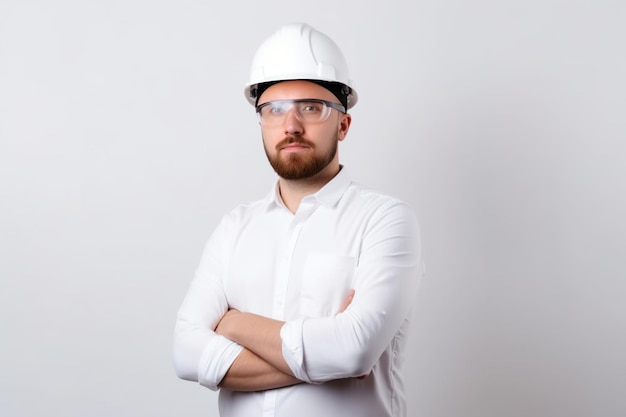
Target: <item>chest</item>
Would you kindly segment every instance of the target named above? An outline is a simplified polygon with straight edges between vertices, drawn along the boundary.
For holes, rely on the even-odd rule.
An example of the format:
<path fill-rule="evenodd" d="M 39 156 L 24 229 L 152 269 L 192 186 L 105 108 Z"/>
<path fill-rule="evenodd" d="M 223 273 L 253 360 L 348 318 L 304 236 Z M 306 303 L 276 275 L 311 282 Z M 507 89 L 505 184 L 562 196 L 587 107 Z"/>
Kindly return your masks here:
<path fill-rule="evenodd" d="M 283 320 L 311 317 L 323 317 L 336 314 L 353 283 L 357 268 L 364 225 L 357 222 L 338 222 L 325 218 L 317 219 L 312 216 L 305 221 L 277 222 L 252 221 L 240 231 L 230 253 L 225 274 L 225 288 L 230 307 Z"/>

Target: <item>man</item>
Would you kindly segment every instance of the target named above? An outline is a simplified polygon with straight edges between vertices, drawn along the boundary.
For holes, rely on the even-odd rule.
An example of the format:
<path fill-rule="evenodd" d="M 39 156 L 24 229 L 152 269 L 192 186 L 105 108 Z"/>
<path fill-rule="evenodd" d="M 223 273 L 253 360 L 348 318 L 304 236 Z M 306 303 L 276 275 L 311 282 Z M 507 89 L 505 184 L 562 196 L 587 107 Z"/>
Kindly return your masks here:
<path fill-rule="evenodd" d="M 178 314 L 174 339 L 174 361 L 178 376 L 220 391 L 219 408 L 222 417 L 326 417 L 341 416 L 378 417 L 406 415 L 401 369 L 410 315 L 422 269 L 417 221 L 411 209 L 403 202 L 353 183 L 338 159 L 337 144 L 346 138 L 352 119 L 347 112 L 358 100 L 349 80 L 346 62 L 338 46 L 327 36 L 305 24 L 289 24 L 277 31 L 260 46 L 252 65 L 251 78 L 245 89 L 246 97 L 256 107 L 266 154 L 279 179 L 265 199 L 239 206 L 225 216 L 208 241 L 195 276 Z"/>

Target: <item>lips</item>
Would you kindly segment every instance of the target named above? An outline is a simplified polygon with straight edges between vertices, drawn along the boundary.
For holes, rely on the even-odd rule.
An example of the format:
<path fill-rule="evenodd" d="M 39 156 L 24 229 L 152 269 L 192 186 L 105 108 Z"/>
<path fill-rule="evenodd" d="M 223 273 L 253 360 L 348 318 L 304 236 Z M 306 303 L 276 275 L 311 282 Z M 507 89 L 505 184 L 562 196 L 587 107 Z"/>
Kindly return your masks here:
<path fill-rule="evenodd" d="M 287 137 L 281 141 L 276 145 L 276 149 L 281 150 L 296 150 L 308 148 L 312 148 L 315 146 L 311 142 L 303 138 Z"/>
<path fill-rule="evenodd" d="M 287 145 L 282 147 L 281 150 L 296 150 L 308 148 L 308 146 L 304 144 L 296 143 L 291 143 Z"/>

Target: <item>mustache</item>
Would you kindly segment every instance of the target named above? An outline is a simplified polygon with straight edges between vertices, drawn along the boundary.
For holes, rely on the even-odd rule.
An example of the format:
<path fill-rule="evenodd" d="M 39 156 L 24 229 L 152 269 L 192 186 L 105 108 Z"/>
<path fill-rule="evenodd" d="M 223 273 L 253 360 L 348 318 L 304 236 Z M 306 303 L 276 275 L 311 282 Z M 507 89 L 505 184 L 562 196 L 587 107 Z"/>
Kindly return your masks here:
<path fill-rule="evenodd" d="M 314 143 L 304 138 L 297 136 L 287 136 L 276 145 L 276 149 L 280 149 L 287 145 L 294 144 L 306 145 L 307 146 L 313 148 L 315 147 Z"/>

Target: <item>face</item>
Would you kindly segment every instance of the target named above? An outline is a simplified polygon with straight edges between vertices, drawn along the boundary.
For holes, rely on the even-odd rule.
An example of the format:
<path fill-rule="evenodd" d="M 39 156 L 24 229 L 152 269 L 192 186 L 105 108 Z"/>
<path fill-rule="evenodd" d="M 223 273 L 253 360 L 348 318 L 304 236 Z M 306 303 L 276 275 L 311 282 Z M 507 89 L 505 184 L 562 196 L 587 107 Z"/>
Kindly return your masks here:
<path fill-rule="evenodd" d="M 270 126 L 261 125 L 262 135 L 266 154 L 271 165 L 281 178 L 289 180 L 297 180 L 332 177 L 338 172 L 339 166 L 337 150 L 338 142 L 345 138 L 351 121 L 350 115 L 333 110 L 328 118 L 324 122 L 306 123 L 298 120 L 292 108 L 288 113 L 282 124 Z M 328 90 L 312 82 L 297 80 L 281 82 L 273 85 L 263 92 L 257 103 L 261 104 L 274 100 L 314 98 L 326 100 L 338 103 L 338 99 Z"/>

